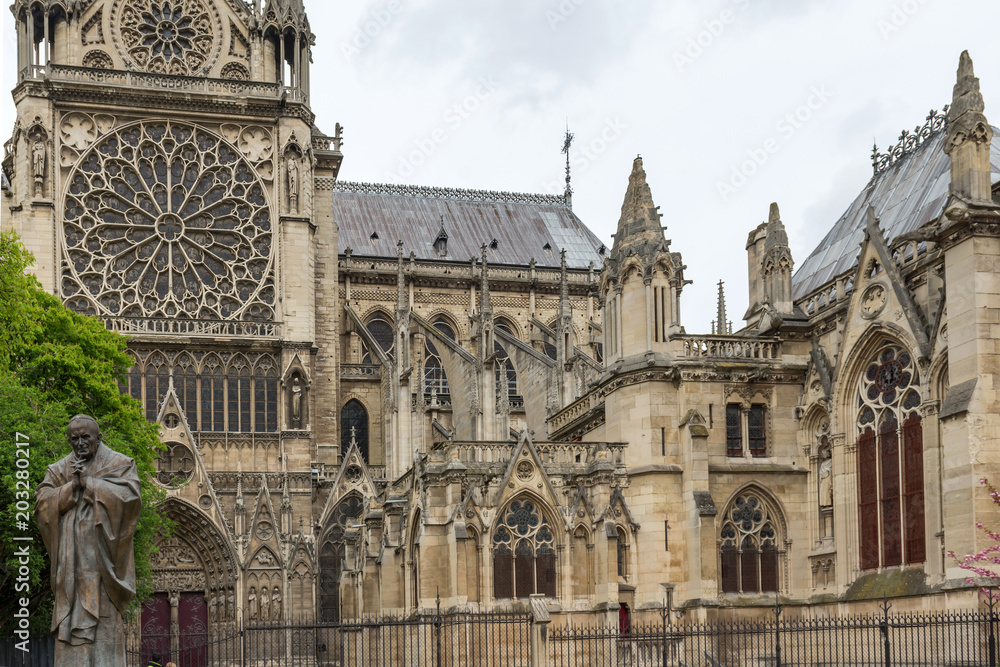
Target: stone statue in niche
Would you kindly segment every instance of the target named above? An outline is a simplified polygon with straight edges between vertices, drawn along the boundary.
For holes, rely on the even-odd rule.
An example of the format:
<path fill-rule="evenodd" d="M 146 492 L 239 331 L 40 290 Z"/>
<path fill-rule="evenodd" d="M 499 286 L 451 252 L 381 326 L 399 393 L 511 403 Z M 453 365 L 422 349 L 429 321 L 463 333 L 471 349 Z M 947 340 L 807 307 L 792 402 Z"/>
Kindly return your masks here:
<path fill-rule="evenodd" d="M 263 622 L 269 619 L 269 598 L 270 600 L 269 589 L 265 586 L 261 587 L 260 600 L 260 618 Z"/>
<path fill-rule="evenodd" d="M 272 603 L 272 620 L 278 621 L 281 620 L 281 597 L 279 588 L 277 586 L 273 588 Z"/>
<path fill-rule="evenodd" d="M 44 183 L 46 171 L 46 163 L 47 151 L 44 137 L 40 134 L 36 134 L 33 140 L 31 151 L 32 171 L 34 178 L 34 197 L 40 197 L 44 196 Z"/>
<path fill-rule="evenodd" d="M 299 213 L 299 200 L 301 184 L 299 170 L 299 161 L 295 152 L 288 152 L 286 160 L 286 173 L 290 213 Z"/>
<path fill-rule="evenodd" d="M 209 603 L 209 618 L 212 623 L 217 622 L 217 614 L 218 600 L 217 596 L 213 594 L 210 598 Z"/>
<path fill-rule="evenodd" d="M 302 388 L 298 376 L 294 376 L 291 391 L 291 424 L 293 428 L 301 428 L 302 424 Z"/>
<path fill-rule="evenodd" d="M 258 609 L 257 600 L 256 589 L 251 586 L 248 596 L 248 607 L 249 619 L 253 621 L 257 620 Z"/>
<path fill-rule="evenodd" d="M 134 460 L 103 445 L 99 426 L 91 416 L 77 415 L 68 422 L 67 433 L 73 452 L 49 467 L 36 492 L 35 516 L 51 562 L 51 585 L 54 595 L 51 629 L 56 636 L 54 664 L 102 667 L 126 664 L 122 617 L 136 593 L 133 539 L 141 507 L 140 484 Z"/>
<path fill-rule="evenodd" d="M 821 462 L 819 466 L 818 478 L 819 482 L 819 505 L 822 507 L 829 507 L 833 505 L 832 455 L 828 446 L 821 450 Z"/>

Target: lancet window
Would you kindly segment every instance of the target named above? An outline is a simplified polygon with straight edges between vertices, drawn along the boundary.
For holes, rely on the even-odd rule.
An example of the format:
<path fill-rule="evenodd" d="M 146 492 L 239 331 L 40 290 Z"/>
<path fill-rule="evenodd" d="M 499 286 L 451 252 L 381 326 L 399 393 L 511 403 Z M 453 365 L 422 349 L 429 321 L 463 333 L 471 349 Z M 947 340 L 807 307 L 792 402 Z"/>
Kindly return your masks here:
<path fill-rule="evenodd" d="M 341 615 L 340 579 L 344 567 L 345 545 L 345 534 L 351 525 L 357 522 L 363 511 L 363 503 L 358 496 L 349 496 L 340 502 L 334 510 L 327 525 L 327 529 L 320 552 L 319 594 L 320 622 L 339 622 Z"/>
<path fill-rule="evenodd" d="M 428 396 L 433 392 L 439 395 L 450 395 L 450 388 L 442 361 L 436 346 L 429 335 L 425 342 L 425 351 L 423 393 Z M 442 318 L 438 318 L 434 323 L 434 328 L 449 339 L 456 340 L 455 332 L 448 322 Z"/>
<path fill-rule="evenodd" d="M 182 411 L 192 431 L 273 433 L 277 431 L 278 383 L 277 363 L 274 355 L 268 353 L 225 355 L 201 352 L 184 352 L 179 354 L 133 350 L 135 364 L 127 373 L 121 390 L 141 402 L 148 420 L 153 421 L 158 417 L 171 379 Z"/>
<path fill-rule="evenodd" d="M 394 334 L 392 324 L 380 315 L 376 315 L 369 320 L 366 326 L 370 333 L 384 353 L 391 356 L 394 345 Z M 362 356 L 362 363 L 367 363 L 369 364 L 378 363 L 378 357 L 365 343 Z"/>
<path fill-rule="evenodd" d="M 912 354 L 896 344 L 886 343 L 871 359 L 858 381 L 856 409 L 858 481 L 858 508 L 860 539 L 860 567 L 866 569 L 922 562 L 926 559 L 924 513 L 922 421 L 917 408 L 921 402 L 919 391 L 919 375 Z"/>

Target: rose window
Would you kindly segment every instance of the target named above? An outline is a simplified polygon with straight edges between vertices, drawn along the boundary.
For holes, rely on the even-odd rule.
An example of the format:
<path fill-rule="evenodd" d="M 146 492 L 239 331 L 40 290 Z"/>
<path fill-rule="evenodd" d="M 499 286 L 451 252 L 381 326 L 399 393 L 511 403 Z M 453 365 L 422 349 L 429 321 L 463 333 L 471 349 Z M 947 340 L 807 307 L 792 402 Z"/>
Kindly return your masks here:
<path fill-rule="evenodd" d="M 183 75 L 203 74 L 216 49 L 216 31 L 208 8 L 202 0 L 125 0 L 121 11 L 120 28 L 121 42 L 129 59 L 142 69 L 148 72 Z"/>
<path fill-rule="evenodd" d="M 906 409 L 919 404 L 919 394 L 915 391 L 906 391 L 919 385 L 918 374 L 912 355 L 904 349 L 888 344 L 871 361 L 860 379 L 858 403 L 859 407 L 858 424 L 862 426 L 874 424 L 876 420 L 876 414 L 880 414 L 884 409 L 895 405 L 901 395 L 905 396 L 904 401 Z"/>
<path fill-rule="evenodd" d="M 125 317 L 272 320 L 275 296 L 271 220 L 265 190 L 252 168 L 235 148 L 210 132 L 190 125 L 163 121 L 131 125 L 103 138 L 84 155 L 70 175 L 64 210 L 65 257 L 61 283 L 63 297 L 72 309 L 87 314 Z"/>

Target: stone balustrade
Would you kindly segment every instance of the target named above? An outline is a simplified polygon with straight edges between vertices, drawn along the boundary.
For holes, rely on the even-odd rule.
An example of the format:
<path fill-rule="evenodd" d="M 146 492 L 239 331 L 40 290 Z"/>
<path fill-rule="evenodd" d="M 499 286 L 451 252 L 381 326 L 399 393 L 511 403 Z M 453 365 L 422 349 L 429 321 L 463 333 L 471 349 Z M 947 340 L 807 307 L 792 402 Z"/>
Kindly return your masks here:
<path fill-rule="evenodd" d="M 103 322 L 108 330 L 126 334 L 163 334 L 278 338 L 282 336 L 283 328 L 280 322 L 235 321 L 153 318 L 103 317 Z"/>
<path fill-rule="evenodd" d="M 685 335 L 679 337 L 682 344 L 682 355 L 686 358 L 758 359 L 763 360 L 776 360 L 780 358 L 780 340 L 771 338 L 765 339 L 731 335 Z"/>
<path fill-rule="evenodd" d="M 543 463 L 559 464 L 590 463 L 596 459 L 600 451 L 608 449 L 608 460 L 616 466 L 624 464 L 623 453 L 627 443 L 559 442 L 534 442 L 535 446 Z M 505 464 L 509 462 L 518 443 L 511 441 L 470 441 L 451 443 L 449 452 L 457 451 L 459 460 L 466 464 L 477 464 L 490 463 Z"/>
<path fill-rule="evenodd" d="M 306 97 L 301 90 L 293 87 L 283 87 L 278 83 L 159 74 L 121 70 L 114 70 L 50 64 L 29 66 L 21 70 L 18 81 L 33 80 L 45 80 L 80 83 L 91 83 L 132 89 L 159 90 L 195 93 L 233 95 L 243 97 L 256 97 L 276 99 L 283 98 L 287 101 L 306 102 Z"/>
<path fill-rule="evenodd" d="M 381 378 L 381 371 L 379 365 L 371 364 L 340 364 L 340 375 L 341 379 L 369 380 L 377 380 Z"/>

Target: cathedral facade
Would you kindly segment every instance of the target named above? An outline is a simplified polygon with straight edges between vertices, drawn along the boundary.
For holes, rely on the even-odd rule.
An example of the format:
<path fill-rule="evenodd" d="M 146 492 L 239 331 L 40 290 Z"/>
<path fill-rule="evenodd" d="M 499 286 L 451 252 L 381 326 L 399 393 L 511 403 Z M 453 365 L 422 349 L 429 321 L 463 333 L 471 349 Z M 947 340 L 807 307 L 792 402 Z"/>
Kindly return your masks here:
<path fill-rule="evenodd" d="M 996 470 L 1000 360 L 1000 141 L 987 121 L 971 60 L 963 53 L 950 109 L 932 117 L 920 133 L 875 159 L 873 178 L 797 272 L 777 204 L 747 238 L 749 297 L 743 327 L 731 330 L 721 293 L 716 332 L 689 334 L 683 325 L 684 262 L 668 241 L 640 158 L 632 165 L 613 247 L 607 248 L 572 211 L 570 193 L 560 196 L 341 182 L 342 131 L 321 132 L 308 102 L 312 33 L 301 0 L 34 0 L 16 0 L 18 57 L 17 120 L 4 157 L 4 228 L 12 226 L 35 257 L 38 280 L 71 308 L 127 335 L 135 364 L 122 386 L 160 426 L 166 448 L 157 465 L 176 530 L 152 557 L 158 592 L 142 613 L 169 633 L 208 633 L 243 622 L 411 613 L 431 609 L 512 609 L 539 595 L 559 622 L 672 607 L 701 620 L 754 614 L 778 599 L 810 609 L 865 611 L 885 594 L 909 609 L 975 606 L 977 594 L 948 552 L 973 553 L 985 546 L 977 522 L 990 523 L 993 506 L 978 481 Z"/>

